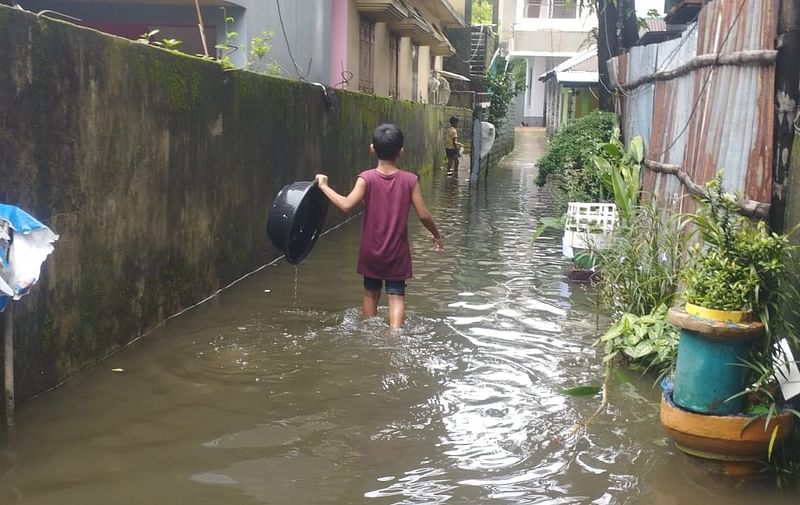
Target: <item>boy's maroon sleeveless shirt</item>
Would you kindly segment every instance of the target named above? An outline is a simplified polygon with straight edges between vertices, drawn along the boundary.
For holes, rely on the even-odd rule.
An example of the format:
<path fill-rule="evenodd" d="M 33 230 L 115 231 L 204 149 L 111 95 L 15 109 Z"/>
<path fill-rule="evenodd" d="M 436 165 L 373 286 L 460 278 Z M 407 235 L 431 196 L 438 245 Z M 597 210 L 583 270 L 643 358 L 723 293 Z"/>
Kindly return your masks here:
<path fill-rule="evenodd" d="M 358 175 L 366 182 L 366 191 L 363 201 L 364 212 L 357 272 L 364 276 L 384 280 L 404 280 L 412 277 L 412 267 L 407 225 L 413 190 L 417 183 L 417 176 L 409 172 L 400 170 L 389 176 L 380 173 L 376 168 L 365 171 Z"/>

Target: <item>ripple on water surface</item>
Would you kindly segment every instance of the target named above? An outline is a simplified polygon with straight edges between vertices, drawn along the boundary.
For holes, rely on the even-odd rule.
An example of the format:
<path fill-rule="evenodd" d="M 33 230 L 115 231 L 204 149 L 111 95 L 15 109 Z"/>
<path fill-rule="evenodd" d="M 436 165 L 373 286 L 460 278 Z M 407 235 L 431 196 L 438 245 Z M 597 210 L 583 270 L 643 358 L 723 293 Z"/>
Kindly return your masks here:
<path fill-rule="evenodd" d="M 417 223 L 410 227 L 416 271 L 407 295 L 407 324 L 401 332 L 387 329 L 385 308 L 377 319 L 363 321 L 360 316 L 361 283 L 354 270 L 360 223 L 353 222 L 322 238 L 311 256 L 298 269 L 282 263 L 265 269 L 202 307 L 170 322 L 156 333 L 59 390 L 22 408 L 15 449 L 0 453 L 0 503 L 105 505 L 111 500 L 129 504 L 174 503 L 209 504 L 501 504 L 749 503 L 755 498 L 771 504 L 794 503 L 794 499 L 764 486 L 731 487 L 692 470 L 666 439 L 658 423 L 658 395 L 649 380 L 632 375 L 611 385 L 609 405 L 586 430 L 575 429 L 598 408 L 600 397 L 571 398 L 560 393 L 564 388 L 602 383 L 603 366 L 593 344 L 599 331 L 583 288 L 566 283 L 558 238 L 550 233 L 530 242 L 540 218 L 554 213 L 549 195 L 535 188 L 533 160 L 524 147 L 472 192 L 464 181 L 438 173 L 422 187 L 445 238 L 446 252 L 434 255 L 427 232 Z M 543 136 L 522 137 L 542 148 Z"/>

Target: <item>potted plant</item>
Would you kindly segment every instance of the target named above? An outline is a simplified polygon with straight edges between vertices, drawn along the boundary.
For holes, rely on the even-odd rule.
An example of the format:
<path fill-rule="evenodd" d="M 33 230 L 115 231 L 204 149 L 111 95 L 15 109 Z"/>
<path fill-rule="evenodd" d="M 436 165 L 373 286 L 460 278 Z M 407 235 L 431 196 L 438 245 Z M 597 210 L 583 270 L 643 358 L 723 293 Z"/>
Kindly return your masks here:
<path fill-rule="evenodd" d="M 726 471 L 739 473 L 753 471 L 752 460 L 770 456 L 773 445 L 790 435 L 792 424 L 791 412 L 780 413 L 771 384 L 773 380 L 773 351 L 778 328 L 785 327 L 779 308 L 793 249 L 787 236 L 770 232 L 764 222 L 753 222 L 738 213 L 737 197 L 723 192 L 721 175 L 708 182 L 698 213 L 689 216 L 703 242 L 692 247 L 688 268 L 683 272 L 686 306 L 670 308 L 669 319 L 680 331 L 673 390 L 665 391 L 661 411 L 662 423 L 683 451 L 710 459 L 738 462 L 722 465 Z M 762 412 L 745 403 L 749 398 L 759 402 L 765 401 L 770 405 Z M 766 423 L 754 423 L 753 412 L 766 415 Z M 762 395 L 748 395 L 751 389 L 758 389 Z"/>

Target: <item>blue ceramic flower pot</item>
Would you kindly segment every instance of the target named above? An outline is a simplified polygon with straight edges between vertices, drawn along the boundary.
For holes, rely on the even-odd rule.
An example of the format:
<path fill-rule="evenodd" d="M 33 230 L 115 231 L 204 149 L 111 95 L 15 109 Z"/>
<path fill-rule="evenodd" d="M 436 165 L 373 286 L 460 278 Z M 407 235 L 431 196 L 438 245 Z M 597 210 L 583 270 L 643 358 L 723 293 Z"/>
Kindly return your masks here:
<path fill-rule="evenodd" d="M 669 314 L 670 321 L 680 328 L 680 337 L 675 375 L 673 398 L 675 403 L 684 409 L 703 414 L 726 415 L 740 413 L 743 407 L 744 397 L 730 398 L 744 391 L 747 370 L 742 366 L 743 360 L 747 359 L 753 343 L 753 339 L 763 334 L 763 325 L 759 322 L 737 323 L 709 320 L 687 314 L 683 309 L 671 308 Z"/>

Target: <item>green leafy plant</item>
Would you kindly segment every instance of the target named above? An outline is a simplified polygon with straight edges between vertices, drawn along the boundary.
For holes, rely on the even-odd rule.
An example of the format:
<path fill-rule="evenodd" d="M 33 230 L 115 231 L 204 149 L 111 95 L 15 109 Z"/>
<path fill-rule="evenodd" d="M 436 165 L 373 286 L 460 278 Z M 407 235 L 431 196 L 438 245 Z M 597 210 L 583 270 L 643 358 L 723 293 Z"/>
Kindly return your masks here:
<path fill-rule="evenodd" d="M 725 310 L 754 310 L 761 314 L 773 304 L 783 281 L 791 255 L 792 246 L 787 235 L 779 235 L 769 231 L 765 222 L 754 223 L 738 213 L 737 197 L 723 191 L 721 174 L 717 176 L 706 185 L 706 195 L 700 198 L 701 209 L 690 217 L 704 244 L 695 246 L 692 251 L 692 260 L 683 277 L 687 287 L 685 297 L 687 302 L 712 309 Z"/>
<path fill-rule="evenodd" d="M 772 233 L 763 221 L 754 222 L 739 213 L 738 197 L 723 191 L 722 175 L 718 174 L 706 186 L 706 193 L 699 198 L 701 208 L 690 218 L 704 244 L 695 246 L 691 252 L 690 267 L 683 273 L 687 288 L 685 296 L 687 302 L 718 310 L 754 310 L 765 327 L 765 336 L 755 343 L 748 358 L 736 364 L 748 370 L 745 382 L 749 386 L 733 397 L 745 396 L 745 411 L 753 415 L 753 423 L 765 419 L 765 430 L 773 417 L 782 412 L 789 412 L 800 419 L 800 412 L 789 408 L 782 397 L 776 374 L 777 353 L 776 342 L 785 336 L 796 350 L 800 341 L 794 322 L 797 318 L 797 247 L 788 240 L 794 230 L 787 234 Z M 797 456 L 785 450 L 777 462 L 774 458 L 775 444 L 779 434 L 776 427 L 772 432 L 767 457 L 780 482 L 798 471 Z"/>
<path fill-rule="evenodd" d="M 472 2 L 472 25 L 488 25 L 492 24 L 492 4 L 490 0 L 467 0 Z"/>
<path fill-rule="evenodd" d="M 273 48 L 269 43 L 274 37 L 274 32 L 268 31 L 263 31 L 258 35 L 251 39 L 247 68 L 252 71 L 258 71 L 261 64 Z M 274 76 L 279 76 L 283 73 L 280 65 L 273 62 L 267 64 L 264 73 Z"/>
<path fill-rule="evenodd" d="M 517 89 L 516 82 L 512 71 L 506 71 L 495 74 L 487 74 L 486 79 L 487 86 L 490 96 L 490 104 L 487 116 L 487 121 L 498 127 L 507 120 L 509 106 L 513 98 L 522 91 Z"/>
<path fill-rule="evenodd" d="M 155 29 L 141 34 L 137 40 L 137 42 L 174 51 L 177 51 L 179 46 L 183 43 L 181 40 L 170 38 L 164 38 L 160 40 L 156 40 L 155 37 L 161 30 Z"/>
<path fill-rule="evenodd" d="M 627 152 L 620 138 L 620 131 L 615 128 L 610 140 L 599 148 L 601 155 L 594 155 L 592 160 L 599 172 L 599 176 L 604 185 L 613 196 L 621 219 L 625 222 L 635 218 L 641 185 L 641 165 L 644 158 L 644 143 L 641 136 L 637 136 L 631 139 Z"/>
<path fill-rule="evenodd" d="M 622 313 L 632 313 L 640 316 L 651 313 L 660 306 L 672 306 L 676 301 L 688 236 L 684 233 L 685 223 L 681 216 L 663 216 L 654 200 L 635 208 L 633 217 L 621 223 L 609 245 L 599 253 L 599 268 L 602 273 L 599 290 L 601 304 L 616 320 Z"/>
<path fill-rule="evenodd" d="M 221 43 L 216 44 L 215 47 L 219 52 L 217 60 L 226 70 L 230 70 L 236 68 L 230 56 L 240 48 L 236 43 L 239 36 L 238 32 L 229 30 L 230 25 L 235 22 L 235 18 L 226 15 L 224 16 L 225 24 L 225 41 Z M 223 7 L 223 13 L 225 10 Z"/>
<path fill-rule="evenodd" d="M 540 187 L 544 186 L 549 179 L 556 179 L 562 192 L 575 196 L 574 201 L 604 201 L 611 196 L 602 182 L 594 161 L 594 156 L 600 154 L 600 147 L 611 140 L 615 121 L 614 114 L 597 111 L 578 119 L 561 129 L 554 135 L 547 152 L 537 163 L 538 173 L 535 182 Z"/>
<path fill-rule="evenodd" d="M 675 361 L 679 339 L 677 329 L 667 321 L 667 305 L 661 305 L 648 314 L 642 316 L 625 312 L 619 319 L 604 335 L 600 337 L 597 343 L 602 345 L 605 353 L 604 362 L 609 362 L 616 359 L 623 359 L 630 367 L 646 370 L 653 368 L 659 370 L 669 369 Z"/>

